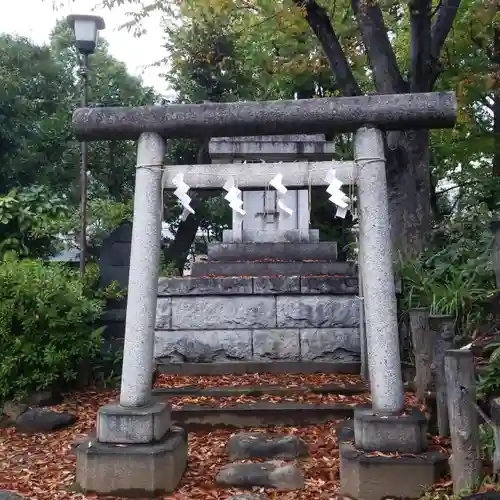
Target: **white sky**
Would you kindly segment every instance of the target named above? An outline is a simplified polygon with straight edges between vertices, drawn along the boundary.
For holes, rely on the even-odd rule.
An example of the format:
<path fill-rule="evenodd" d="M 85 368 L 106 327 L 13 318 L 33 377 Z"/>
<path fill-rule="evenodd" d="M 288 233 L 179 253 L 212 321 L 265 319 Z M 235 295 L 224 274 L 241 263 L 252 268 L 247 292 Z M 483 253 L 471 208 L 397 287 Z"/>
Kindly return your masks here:
<path fill-rule="evenodd" d="M 0 17 L 0 32 L 19 35 L 28 37 L 37 43 L 47 42 L 51 31 L 58 20 L 64 18 L 69 14 L 93 14 L 102 16 L 106 23 L 106 30 L 101 33 L 108 40 L 110 53 L 117 59 L 125 63 L 130 73 L 142 77 L 145 84 L 152 86 L 164 95 L 169 93 L 164 79 L 159 76 L 162 68 L 147 68 L 147 66 L 165 57 L 165 50 L 162 46 L 162 39 L 163 33 L 160 27 L 160 16 L 152 14 L 150 18 L 142 26 L 147 30 L 147 34 L 137 38 L 126 30 L 118 30 L 119 26 L 127 20 L 126 13 L 132 9 L 130 4 L 110 10 L 104 9 L 93 9 L 98 0 L 66 0 L 67 6 L 54 11 L 51 0 L 14 0 L 8 2 L 8 6 L 3 7 Z"/>

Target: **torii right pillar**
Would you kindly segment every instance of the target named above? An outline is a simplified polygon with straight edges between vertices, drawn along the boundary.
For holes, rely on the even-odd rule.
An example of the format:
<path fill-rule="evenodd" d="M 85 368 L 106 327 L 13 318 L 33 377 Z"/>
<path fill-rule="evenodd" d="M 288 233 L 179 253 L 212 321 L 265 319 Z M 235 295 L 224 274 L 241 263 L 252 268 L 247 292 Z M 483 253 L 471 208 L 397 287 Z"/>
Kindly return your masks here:
<path fill-rule="evenodd" d="M 363 290 L 368 358 L 372 403 L 370 407 L 359 407 L 355 410 L 353 426 L 343 428 L 340 438 L 340 494 L 359 500 L 379 500 L 383 498 L 419 498 L 427 488 L 439 480 L 447 468 L 447 457 L 439 452 L 428 450 L 427 429 L 427 420 L 424 414 L 417 409 L 405 409 L 400 356 L 397 314 L 390 230 L 383 134 L 377 128 L 361 128 L 355 135 L 355 161 L 357 165 L 357 176 L 360 222 L 360 265 L 363 278 Z"/>

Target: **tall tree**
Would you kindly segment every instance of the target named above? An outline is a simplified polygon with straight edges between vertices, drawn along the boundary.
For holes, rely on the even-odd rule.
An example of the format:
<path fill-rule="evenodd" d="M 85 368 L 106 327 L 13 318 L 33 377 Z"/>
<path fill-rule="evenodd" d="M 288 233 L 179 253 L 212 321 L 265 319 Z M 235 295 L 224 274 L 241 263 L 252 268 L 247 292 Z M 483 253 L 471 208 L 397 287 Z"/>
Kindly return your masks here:
<path fill-rule="evenodd" d="M 78 197 L 79 146 L 68 126 L 73 112 L 78 105 L 80 89 L 77 72 L 77 59 L 74 51 L 71 32 L 65 23 L 59 23 L 53 32 L 50 45 L 36 45 L 26 39 L 4 35 L 0 37 L 0 192 L 6 192 L 13 187 L 21 187 L 36 183 L 46 185 L 76 201 Z M 143 86 L 140 80 L 128 74 L 124 65 L 109 55 L 106 41 L 101 39 L 98 50 L 91 58 L 91 105 L 112 105 L 123 104 L 136 105 L 154 103 L 156 95 L 152 89 Z M 109 196 L 116 200 L 131 199 L 134 165 L 130 159 L 135 146 L 130 142 L 121 143 L 108 142 L 91 144 L 89 165 L 91 172 L 90 195 Z"/>
<path fill-rule="evenodd" d="M 442 51 L 460 6 L 460 0 L 441 0 L 433 5 L 432 0 L 413 0 L 404 5 L 394 1 L 338 0 L 282 0 L 277 2 L 266 0 L 179 0 L 167 3 L 160 0 L 153 0 L 144 5 L 144 14 L 156 8 L 164 10 L 169 17 L 180 16 L 199 25 L 211 18 L 220 26 L 232 26 L 235 32 L 244 32 L 240 39 L 246 42 L 242 53 L 248 55 L 247 64 L 253 66 L 253 71 L 261 76 L 267 73 L 255 65 L 256 61 L 265 62 L 268 78 L 283 84 L 285 78 L 276 73 L 285 66 L 284 59 L 288 59 L 288 65 L 310 69 L 314 64 L 317 74 L 323 73 L 325 60 L 334 76 L 334 80 L 324 85 L 332 95 L 357 95 L 369 92 L 387 93 L 425 92 L 433 90 L 446 61 Z M 427 241 L 431 224 L 429 157 L 429 133 L 424 131 L 387 133 L 387 166 L 394 245 L 404 255 L 410 255 L 420 251 Z M 322 49 L 323 57 L 317 50 L 307 32 L 306 27 L 314 34 Z M 395 49 L 404 45 L 408 64 L 401 64 L 401 58 Z M 492 11 L 480 1 L 475 1 L 475 7 L 490 16 Z M 114 5 L 117 0 L 109 0 L 107 5 Z M 140 14 L 131 23 L 141 20 Z M 285 76 L 289 76 L 291 71 L 285 71 Z"/>

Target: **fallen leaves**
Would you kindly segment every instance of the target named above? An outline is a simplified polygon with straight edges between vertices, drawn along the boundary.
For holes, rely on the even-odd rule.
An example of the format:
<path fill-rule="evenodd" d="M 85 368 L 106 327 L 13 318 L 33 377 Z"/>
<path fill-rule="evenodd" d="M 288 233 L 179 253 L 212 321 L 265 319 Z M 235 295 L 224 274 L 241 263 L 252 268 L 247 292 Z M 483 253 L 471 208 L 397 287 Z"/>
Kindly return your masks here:
<path fill-rule="evenodd" d="M 53 410 L 73 412 L 78 415 L 78 422 L 72 427 L 56 433 L 26 435 L 18 433 L 12 428 L 0 429 L 0 489 L 14 491 L 32 500 L 72 500 L 88 498 L 71 490 L 75 475 L 75 457 L 72 451 L 73 442 L 89 435 L 95 427 L 97 410 L 100 406 L 117 399 L 117 391 L 86 391 L 71 395 Z M 308 445 L 311 456 L 297 462 L 305 476 L 305 490 L 283 493 L 257 488 L 256 491 L 265 491 L 271 500 L 323 500 L 335 498 L 338 492 L 339 449 L 335 431 L 337 420 L 325 424 L 302 427 L 275 427 L 263 429 L 245 429 L 251 431 L 264 431 L 268 433 L 292 434 L 301 437 Z M 235 431 L 230 429 L 219 429 L 210 431 L 189 432 L 189 464 L 178 490 L 172 495 L 167 495 L 162 499 L 183 500 L 226 500 L 233 494 L 244 492 L 238 489 L 224 490 L 215 487 L 214 478 L 221 467 L 229 462 L 224 452 L 227 441 Z M 306 385 L 316 387 L 327 384 L 348 385 L 360 384 L 360 377 L 349 375 L 327 374 L 295 375 L 250 374 L 238 376 L 185 377 L 169 375 L 160 375 L 157 385 L 171 387 L 194 386 L 202 388 L 227 386 L 231 387 L 255 385 L 279 385 L 283 387 L 302 386 Z M 354 395 L 324 394 L 298 392 L 288 396 L 265 395 L 253 397 L 247 395 L 221 398 L 188 396 L 172 398 L 175 405 L 180 406 L 191 404 L 222 407 L 226 405 L 259 401 L 280 402 L 292 401 L 325 404 L 346 404 L 351 405 L 370 402 L 368 393 Z M 413 394 L 405 394 L 405 402 L 409 407 L 417 403 Z M 433 446 L 446 446 L 446 442 L 436 441 Z"/>
<path fill-rule="evenodd" d="M 245 430 L 252 432 L 264 431 L 268 433 L 295 435 L 302 438 L 308 445 L 310 453 L 310 457 L 294 462 L 303 470 L 305 477 L 305 489 L 300 491 L 281 493 L 256 487 L 255 491 L 266 492 L 271 499 L 280 500 L 296 500 L 329 499 L 334 498 L 338 491 L 338 444 L 335 434 L 336 421 L 326 424 L 303 427 L 275 427 L 263 429 L 253 428 Z M 240 489 L 215 489 L 213 485 L 215 477 L 220 468 L 229 462 L 224 452 L 225 445 L 234 432 L 226 429 L 220 429 L 207 433 L 196 433 L 189 436 L 190 442 L 189 450 L 190 456 L 190 463 L 179 488 L 170 498 L 174 500 L 183 500 L 226 499 L 235 494 L 245 492 Z"/>
<path fill-rule="evenodd" d="M 90 433 L 95 426 L 96 412 L 100 406 L 116 399 L 117 393 L 113 391 L 99 392 L 76 393 L 55 409 L 59 411 L 72 411 L 78 414 L 79 420 L 73 427 L 56 433 L 45 435 L 41 434 L 25 435 L 18 433 L 13 428 L 0 430 L 0 488 L 17 492 L 33 500 L 64 500 L 90 498 L 70 491 L 75 475 L 75 456 L 71 453 L 73 441 Z M 299 435 L 309 445 L 311 456 L 298 462 L 306 477 L 306 489 L 296 492 L 279 493 L 268 491 L 270 498 L 277 500 L 303 500 L 332 498 L 337 492 L 338 464 L 338 446 L 334 431 L 337 422 L 304 427 L 278 427 L 262 429 L 253 428 L 247 430 L 274 433 Z M 225 499 L 236 493 L 244 491 L 236 489 L 225 490 L 214 487 L 214 478 L 220 468 L 228 462 L 224 449 L 229 438 L 235 431 L 230 429 L 218 429 L 211 432 L 197 432 L 189 434 L 189 465 L 177 492 L 162 498 L 176 500 L 194 500 Z"/>
<path fill-rule="evenodd" d="M 202 376 L 184 376 L 160 374 L 156 382 L 155 387 L 176 387 L 189 386 L 201 388 L 226 387 L 243 387 L 263 385 L 276 385 L 284 387 L 303 386 L 309 386 L 318 387 L 322 385 L 332 384 L 345 386 L 362 384 L 361 378 L 357 375 L 316 373 L 310 374 L 289 374 L 251 373 L 243 375 L 224 375 Z"/>
<path fill-rule="evenodd" d="M 117 393 L 113 391 L 89 391 L 84 393 L 77 393 L 62 404 L 53 408 L 57 411 L 69 411 L 78 415 L 78 420 L 76 424 L 65 430 L 49 434 L 35 434 L 27 435 L 16 432 L 14 428 L 0 429 L 0 436 L 0 489 L 13 490 L 34 500 L 64 500 L 78 497 L 63 490 L 74 482 L 75 466 L 75 458 L 72 452 L 72 443 L 78 438 L 89 434 L 95 426 L 97 409 L 102 405 L 116 399 Z"/>
<path fill-rule="evenodd" d="M 246 396 L 248 395 L 226 397 L 190 396 L 174 397 L 168 398 L 174 408 L 181 408 L 187 405 L 197 405 L 207 407 L 226 407 L 241 404 L 250 404 L 260 402 L 283 403 L 287 402 L 321 404 L 327 405 L 340 404 L 347 406 L 353 406 L 370 402 L 370 397 L 369 393 L 357 395 L 321 394 L 308 393 L 304 394 L 299 393 L 286 396 L 280 396 L 264 394 L 257 396 Z"/>

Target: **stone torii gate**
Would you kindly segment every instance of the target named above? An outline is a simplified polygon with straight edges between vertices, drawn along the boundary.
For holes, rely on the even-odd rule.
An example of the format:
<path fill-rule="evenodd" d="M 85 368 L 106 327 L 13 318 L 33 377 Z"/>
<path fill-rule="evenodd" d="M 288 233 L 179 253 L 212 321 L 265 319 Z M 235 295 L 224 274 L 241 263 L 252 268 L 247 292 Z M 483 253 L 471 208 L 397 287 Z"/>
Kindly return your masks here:
<path fill-rule="evenodd" d="M 138 140 L 133 227 L 122 381 L 119 403 L 104 406 L 98 412 L 96 437 L 77 447 L 77 482 L 84 491 L 123 496 L 151 495 L 173 491 L 182 477 L 187 458 L 186 433 L 171 425 L 169 404 L 152 402 L 151 382 L 160 250 L 162 172 L 166 168 L 167 187 L 175 174 L 181 171 L 192 188 L 222 188 L 228 176 L 235 175 L 240 188 L 262 188 L 262 176 L 247 174 L 265 168 L 268 178 L 278 172 L 277 164 L 242 164 L 236 172 L 229 172 L 230 166 L 214 165 L 163 167 L 166 139 L 177 138 L 293 134 L 311 134 L 329 132 L 355 132 L 355 160 L 337 166 L 337 178 L 348 183 L 356 166 L 360 219 L 360 248 L 372 408 L 357 411 L 355 418 L 355 445 L 358 450 L 393 450 L 405 441 L 408 453 L 421 453 L 424 449 L 421 416 L 402 422 L 403 399 L 385 168 L 383 132 L 390 130 L 423 129 L 452 127 L 456 121 L 457 105 L 454 93 L 421 93 L 286 101 L 194 104 L 125 108 L 78 108 L 73 117 L 73 126 L 78 140 Z M 284 184 L 288 187 L 324 184 L 325 165 L 303 162 L 284 172 Z M 362 463 L 354 457 L 351 449 L 346 449 L 341 457 L 341 478 L 343 493 L 359 498 Z M 382 495 L 412 496 L 399 491 L 387 491 Z M 411 477 L 404 477 L 406 483 L 411 483 Z M 415 481 L 423 481 L 417 473 Z"/>

